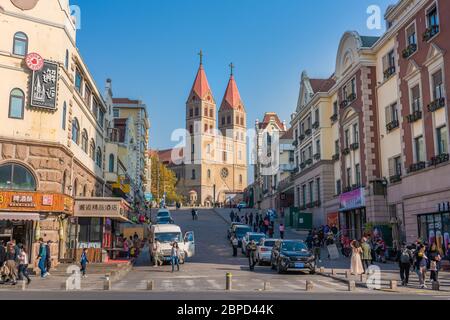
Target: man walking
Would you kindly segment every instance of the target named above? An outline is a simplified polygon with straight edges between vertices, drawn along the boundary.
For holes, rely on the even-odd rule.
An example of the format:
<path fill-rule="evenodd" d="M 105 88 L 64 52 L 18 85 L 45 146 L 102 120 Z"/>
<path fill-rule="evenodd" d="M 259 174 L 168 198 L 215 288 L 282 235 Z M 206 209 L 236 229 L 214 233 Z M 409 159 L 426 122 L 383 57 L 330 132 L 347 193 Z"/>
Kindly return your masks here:
<path fill-rule="evenodd" d="M 254 216 L 252 211 L 249 216 L 249 225 L 252 226 L 253 226 L 254 220 Z"/>
<path fill-rule="evenodd" d="M 161 257 L 160 253 L 161 249 L 161 247 L 160 243 L 158 239 L 156 239 L 152 246 L 153 252 L 153 257 L 154 267 L 156 267 L 163 264 L 160 258 Z"/>
<path fill-rule="evenodd" d="M 46 246 L 43 239 L 41 237 L 39 240 L 40 247 L 39 245 L 39 254 L 37 258 L 39 261 L 38 266 L 41 272 L 41 278 L 46 278 L 48 275 L 46 269 L 46 252 L 47 254 Z"/>
<path fill-rule="evenodd" d="M 50 275 L 49 271 L 50 271 L 52 265 L 51 258 L 51 245 L 52 241 L 48 240 L 46 246 L 45 245 L 46 253 L 46 258 L 45 262 L 46 270 L 48 276 Z"/>
<path fill-rule="evenodd" d="M 283 241 L 285 232 L 285 228 L 284 224 L 280 224 L 279 229 L 280 235 L 280 237 Z"/>
<path fill-rule="evenodd" d="M 235 214 L 233 210 L 230 212 L 230 218 L 231 222 L 234 222 L 235 220 Z"/>
<path fill-rule="evenodd" d="M 257 248 L 256 244 L 254 240 L 253 240 L 248 244 L 246 249 L 249 254 L 249 265 L 250 271 L 253 271 L 256 264 L 256 252 Z"/>
<path fill-rule="evenodd" d="M 371 248 L 367 240 L 368 239 L 364 237 L 362 240 L 361 249 L 362 247 L 362 261 L 365 274 L 371 264 L 372 257 Z"/>
<path fill-rule="evenodd" d="M 313 238 L 313 250 L 316 262 L 316 265 L 321 262 L 321 242 L 318 235 L 316 233 Z"/>
<path fill-rule="evenodd" d="M 237 257 L 238 245 L 238 240 L 234 234 L 231 239 L 233 251 L 233 257 Z"/>
<path fill-rule="evenodd" d="M 397 259 L 398 259 L 400 271 L 400 275 L 402 283 L 402 286 L 407 286 L 409 282 L 409 278 L 411 266 L 414 258 L 411 250 L 407 247 L 405 243 L 404 242 L 401 249 L 398 253 Z"/>

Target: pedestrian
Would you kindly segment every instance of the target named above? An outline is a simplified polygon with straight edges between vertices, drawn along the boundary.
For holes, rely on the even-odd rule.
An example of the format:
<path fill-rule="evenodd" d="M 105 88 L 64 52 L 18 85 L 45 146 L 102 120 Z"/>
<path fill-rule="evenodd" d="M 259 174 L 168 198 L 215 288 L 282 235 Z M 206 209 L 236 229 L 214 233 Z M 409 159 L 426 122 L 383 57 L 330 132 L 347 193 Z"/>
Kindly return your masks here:
<path fill-rule="evenodd" d="M 45 260 L 47 275 L 50 276 L 49 270 L 50 271 L 52 265 L 51 254 L 51 245 L 52 241 L 48 240 L 46 246 L 46 260 Z"/>
<path fill-rule="evenodd" d="M 177 242 L 174 242 L 172 246 L 171 253 L 172 271 L 173 273 L 174 271 L 175 264 L 177 267 L 177 271 L 181 270 L 180 269 L 179 261 L 180 253 L 179 247 Z"/>
<path fill-rule="evenodd" d="M 133 257 L 134 251 L 135 251 L 133 247 L 134 245 L 133 239 L 131 235 L 128 239 L 127 238 L 129 252 L 128 255 L 130 258 Z"/>
<path fill-rule="evenodd" d="M 404 242 L 401 249 L 398 253 L 397 259 L 399 264 L 400 272 L 400 277 L 402 282 L 402 286 L 407 286 L 409 282 L 409 279 L 410 271 L 413 261 L 414 258 L 412 252 L 406 245 Z"/>
<path fill-rule="evenodd" d="M 195 220 L 195 209 L 193 209 L 191 210 L 192 220 Z"/>
<path fill-rule="evenodd" d="M 6 249 L 5 249 L 3 240 L 0 240 L 0 269 L 6 261 Z"/>
<path fill-rule="evenodd" d="M 249 217 L 247 212 L 245 215 L 245 219 L 244 217 L 245 221 L 245 224 L 248 225 L 249 225 Z"/>
<path fill-rule="evenodd" d="M 334 243 L 334 236 L 332 232 L 330 231 L 327 235 L 327 237 L 325 241 L 325 243 L 327 247 L 333 245 Z M 332 258 L 331 257 L 330 254 L 330 250 L 326 250 L 328 251 L 328 259 Z"/>
<path fill-rule="evenodd" d="M 17 258 L 14 241 L 7 244 L 6 255 L 6 261 L 5 265 L 8 270 L 9 268 L 9 276 L 8 274 L 9 280 L 10 280 L 12 285 L 16 285 L 18 276 L 17 269 L 18 271 L 16 261 L 18 257 Z"/>
<path fill-rule="evenodd" d="M 439 252 L 435 243 L 433 243 L 429 251 L 428 255 L 430 267 L 429 266 L 430 274 L 430 281 L 437 282 L 438 280 L 438 274 L 440 267 L 440 263 L 442 259 L 442 258 Z"/>
<path fill-rule="evenodd" d="M 39 259 L 38 266 L 41 272 L 41 278 L 46 278 L 48 275 L 46 269 L 46 252 L 47 254 L 46 246 L 42 238 L 40 238 L 39 241 L 39 251 L 37 259 Z"/>
<path fill-rule="evenodd" d="M 360 275 L 364 273 L 364 269 L 363 267 L 361 258 L 362 250 L 360 243 L 358 241 L 354 240 L 351 244 L 352 251 L 351 264 L 351 273 L 354 275 Z"/>
<path fill-rule="evenodd" d="M 135 242 L 139 240 L 139 237 L 137 233 L 135 232 L 133 236 L 133 241 Z"/>
<path fill-rule="evenodd" d="M 255 232 L 255 234 L 258 230 L 258 226 L 256 222 L 254 222 L 253 227 L 253 232 Z"/>
<path fill-rule="evenodd" d="M 236 217 L 236 221 L 237 223 L 241 223 L 241 220 L 238 214 Z"/>
<path fill-rule="evenodd" d="M 249 260 L 249 267 L 251 271 L 253 271 L 256 265 L 256 254 L 257 246 L 255 241 L 253 239 L 247 246 L 246 251 L 247 249 Z"/>
<path fill-rule="evenodd" d="M 283 241 L 284 240 L 285 228 L 284 224 L 280 224 L 279 229 L 280 237 Z"/>
<path fill-rule="evenodd" d="M 249 225 L 252 226 L 253 226 L 254 218 L 253 212 L 251 212 L 249 216 Z"/>
<path fill-rule="evenodd" d="M 321 259 L 321 245 L 320 240 L 317 234 L 313 236 L 312 242 L 313 250 L 315 258 L 316 266 L 317 264 L 322 262 Z"/>
<path fill-rule="evenodd" d="M 238 243 L 239 243 L 237 238 L 234 234 L 231 239 L 232 246 L 233 250 L 233 257 L 237 257 L 238 247 Z"/>
<path fill-rule="evenodd" d="M 362 240 L 361 246 L 362 250 L 362 262 L 364 270 L 364 273 L 367 273 L 367 271 L 371 264 L 372 258 L 371 248 L 366 237 L 365 236 Z"/>
<path fill-rule="evenodd" d="M 428 259 L 425 253 L 426 249 L 425 245 L 421 244 L 419 244 L 419 250 L 417 250 L 415 257 L 415 266 L 417 274 L 419 278 L 420 288 L 423 289 L 427 288 L 426 284 L 426 280 L 427 262 Z"/>
<path fill-rule="evenodd" d="M 332 233 L 336 236 L 338 233 L 339 232 L 337 226 L 335 225 L 334 224 L 331 228 Z"/>
<path fill-rule="evenodd" d="M 195 220 L 198 220 L 199 214 L 198 215 L 198 211 L 196 208 L 195 213 Z"/>
<path fill-rule="evenodd" d="M 81 266 L 81 270 L 82 276 L 83 278 L 87 278 L 86 272 L 87 266 L 87 265 L 89 262 L 87 255 L 87 248 L 83 248 L 83 249 L 80 261 Z"/>
<path fill-rule="evenodd" d="M 31 280 L 28 273 L 28 266 L 29 262 L 28 260 L 28 256 L 26 252 L 26 248 L 22 246 L 21 245 L 18 257 L 19 268 L 18 266 L 19 274 L 19 280 L 23 280 L 24 276 L 27 280 L 27 284 L 30 284 Z"/>
<path fill-rule="evenodd" d="M 128 241 L 127 239 L 123 239 L 123 251 L 126 259 L 129 259 L 130 258 L 129 254 L 130 250 Z"/>
<path fill-rule="evenodd" d="M 262 233 L 267 234 L 268 230 L 269 230 L 269 226 L 270 222 L 268 217 L 265 217 L 264 222 L 264 232 Z"/>
<path fill-rule="evenodd" d="M 158 239 L 155 239 L 155 240 L 152 247 L 153 253 L 153 261 L 154 267 L 156 267 L 163 264 L 162 260 L 161 259 L 161 245 Z"/>
<path fill-rule="evenodd" d="M 230 212 L 230 218 L 231 222 L 234 222 L 235 220 L 235 214 L 233 210 Z"/>

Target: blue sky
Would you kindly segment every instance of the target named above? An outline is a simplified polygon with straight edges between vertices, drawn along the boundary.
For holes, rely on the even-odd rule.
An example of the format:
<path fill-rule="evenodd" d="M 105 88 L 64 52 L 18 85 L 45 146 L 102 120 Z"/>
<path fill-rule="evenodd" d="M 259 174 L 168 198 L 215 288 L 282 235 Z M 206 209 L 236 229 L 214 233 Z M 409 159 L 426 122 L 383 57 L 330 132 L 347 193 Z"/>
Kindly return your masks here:
<path fill-rule="evenodd" d="M 106 78 L 112 78 L 114 95 L 144 100 L 147 104 L 151 123 L 150 147 L 161 149 L 172 147 L 175 143 L 170 141 L 172 130 L 185 127 L 185 103 L 195 77 L 199 60 L 198 53 L 201 48 L 205 53 L 204 62 L 209 82 L 218 105 L 222 100 L 229 76 L 229 65 L 231 61 L 236 65 L 235 76 L 248 113 L 248 126 L 253 126 L 256 118 L 261 119 L 265 111 L 276 111 L 282 120 L 288 120 L 296 106 L 301 71 L 306 69 L 311 77 L 328 77 L 334 71 L 337 48 L 342 34 L 347 30 L 356 30 L 363 35 L 380 35 L 384 30 L 369 30 L 366 25 L 368 5 L 379 5 L 383 15 L 387 6 L 397 0 L 318 0 L 312 1 L 290 0 L 80 0 L 71 0 L 71 4 L 80 6 L 82 23 L 77 38 L 78 46 L 98 85 L 102 88 Z"/>

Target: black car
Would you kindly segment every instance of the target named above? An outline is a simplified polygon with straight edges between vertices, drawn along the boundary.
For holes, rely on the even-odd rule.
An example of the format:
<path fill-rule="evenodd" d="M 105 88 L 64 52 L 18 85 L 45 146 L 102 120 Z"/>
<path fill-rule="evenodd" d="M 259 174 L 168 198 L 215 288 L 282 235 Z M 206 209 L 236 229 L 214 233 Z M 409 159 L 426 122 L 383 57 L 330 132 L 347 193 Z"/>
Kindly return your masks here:
<path fill-rule="evenodd" d="M 271 265 L 273 270 L 277 270 L 280 274 L 286 272 L 290 270 L 308 270 L 311 274 L 315 274 L 316 270 L 315 256 L 308 248 L 306 244 L 302 241 L 298 240 L 280 240 L 275 243 L 272 249 L 271 260 Z"/>

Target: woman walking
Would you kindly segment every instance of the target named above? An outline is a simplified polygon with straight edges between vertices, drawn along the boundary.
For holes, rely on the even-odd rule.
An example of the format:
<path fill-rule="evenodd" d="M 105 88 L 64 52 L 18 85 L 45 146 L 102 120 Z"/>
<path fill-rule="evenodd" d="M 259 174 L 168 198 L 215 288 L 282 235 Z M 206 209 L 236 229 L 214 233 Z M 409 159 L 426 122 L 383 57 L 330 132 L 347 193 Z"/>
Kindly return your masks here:
<path fill-rule="evenodd" d="M 361 258 L 362 250 L 360 243 L 358 241 L 354 240 L 351 244 L 352 253 L 351 262 L 351 273 L 355 275 L 360 275 L 364 273 L 364 269 L 363 267 Z"/>
<path fill-rule="evenodd" d="M 426 275 L 428 260 L 428 258 L 425 253 L 426 247 L 422 244 L 421 243 L 418 250 L 416 253 L 415 259 L 416 263 L 415 267 L 419 278 L 420 288 L 422 289 L 427 288 L 426 283 Z"/>
<path fill-rule="evenodd" d="M 23 280 L 24 276 L 27 280 L 27 284 L 30 284 L 31 280 L 28 273 L 28 266 L 29 262 L 28 260 L 28 256 L 26 252 L 26 248 L 22 246 L 21 245 L 20 250 L 18 257 L 19 267 L 18 266 L 19 274 L 19 279 L 22 280 Z"/>
<path fill-rule="evenodd" d="M 180 252 L 179 247 L 177 242 L 174 242 L 171 251 L 171 256 L 172 268 L 172 272 L 174 272 L 175 264 L 177 267 L 177 271 L 179 271 L 180 270 L 179 261 Z"/>

